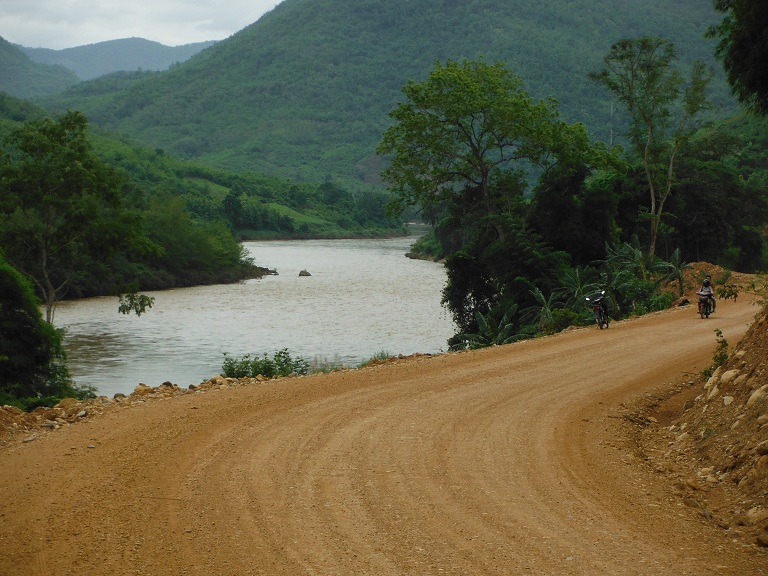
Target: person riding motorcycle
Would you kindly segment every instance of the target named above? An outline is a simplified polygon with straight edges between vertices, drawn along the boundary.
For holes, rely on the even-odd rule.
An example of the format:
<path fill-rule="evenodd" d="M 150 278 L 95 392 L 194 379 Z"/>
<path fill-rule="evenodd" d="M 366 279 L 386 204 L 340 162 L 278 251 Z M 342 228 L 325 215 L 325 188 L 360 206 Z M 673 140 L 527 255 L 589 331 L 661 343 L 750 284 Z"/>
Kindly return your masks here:
<path fill-rule="evenodd" d="M 715 311 L 716 301 L 714 295 L 714 289 L 712 286 L 709 276 L 703 281 L 702 285 L 697 293 L 700 296 L 710 300 L 711 304 L 712 313 L 716 312 Z M 699 311 L 701 308 L 702 303 L 700 298 L 699 307 Z"/>

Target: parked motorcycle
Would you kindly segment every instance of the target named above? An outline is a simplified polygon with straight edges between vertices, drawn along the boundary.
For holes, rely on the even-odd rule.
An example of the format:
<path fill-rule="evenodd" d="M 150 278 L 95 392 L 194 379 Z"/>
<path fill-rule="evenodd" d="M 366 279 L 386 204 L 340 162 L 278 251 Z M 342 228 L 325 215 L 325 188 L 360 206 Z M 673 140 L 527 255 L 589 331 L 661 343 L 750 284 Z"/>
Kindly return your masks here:
<path fill-rule="evenodd" d="M 696 292 L 699 297 L 698 304 L 698 311 L 700 315 L 701 319 L 708 318 L 713 311 L 713 306 L 712 297 L 710 293 Z"/>
<path fill-rule="evenodd" d="M 589 302 L 593 310 L 596 323 L 600 329 L 607 328 L 609 327 L 609 318 L 607 308 L 607 304 L 605 300 L 605 291 L 601 291 L 600 294 L 592 298 L 586 297 L 586 301 Z"/>

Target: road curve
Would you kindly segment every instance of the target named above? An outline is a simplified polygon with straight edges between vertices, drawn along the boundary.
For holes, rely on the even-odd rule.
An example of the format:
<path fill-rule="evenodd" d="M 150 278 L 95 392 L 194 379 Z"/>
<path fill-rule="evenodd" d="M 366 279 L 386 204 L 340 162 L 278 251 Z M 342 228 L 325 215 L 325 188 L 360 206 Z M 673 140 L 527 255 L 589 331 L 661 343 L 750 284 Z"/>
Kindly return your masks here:
<path fill-rule="evenodd" d="M 768 574 L 768 556 L 730 538 L 672 497 L 666 481 L 634 455 L 623 433 L 622 405 L 662 384 L 679 381 L 685 372 L 697 372 L 712 362 L 717 327 L 733 345 L 743 336 L 757 309 L 746 300 L 721 302 L 714 318 L 701 321 L 689 307 L 612 324 L 607 331 L 591 327 L 531 341 L 479 351 L 409 359 L 359 370 L 294 378 L 146 402 L 0 449 L 0 576 L 55 575 L 529 575 L 742 576 Z"/>

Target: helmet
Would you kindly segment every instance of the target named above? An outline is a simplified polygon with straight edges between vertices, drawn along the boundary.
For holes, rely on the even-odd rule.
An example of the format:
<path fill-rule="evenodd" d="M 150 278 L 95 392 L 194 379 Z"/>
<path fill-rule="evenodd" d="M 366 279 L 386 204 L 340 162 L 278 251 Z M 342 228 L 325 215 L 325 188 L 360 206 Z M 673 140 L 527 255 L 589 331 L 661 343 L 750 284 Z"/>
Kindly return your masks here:
<path fill-rule="evenodd" d="M 705 287 L 709 287 L 710 285 L 710 281 L 709 279 L 705 279 L 703 283 L 703 284 Z"/>

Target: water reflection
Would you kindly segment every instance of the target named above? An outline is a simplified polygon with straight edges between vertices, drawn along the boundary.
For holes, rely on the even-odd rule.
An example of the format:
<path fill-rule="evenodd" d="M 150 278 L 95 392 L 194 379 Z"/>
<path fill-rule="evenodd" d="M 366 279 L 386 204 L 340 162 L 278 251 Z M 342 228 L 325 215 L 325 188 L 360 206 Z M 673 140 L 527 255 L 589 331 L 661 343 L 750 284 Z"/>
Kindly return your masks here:
<path fill-rule="evenodd" d="M 308 359 L 339 360 L 352 366 L 384 351 L 393 354 L 432 353 L 442 352 L 455 327 L 440 304 L 441 292 L 446 279 L 442 265 L 403 257 L 415 237 L 382 240 L 330 240 L 262 242 L 245 244 L 259 265 L 278 269 L 279 275 L 232 285 L 209 286 L 150 293 L 155 299 L 155 307 L 142 317 L 119 315 L 115 297 L 61 303 L 56 314 L 57 324 L 67 329 L 65 343 L 70 359 L 70 370 L 78 383 L 96 386 L 101 394 L 128 393 L 140 382 L 156 386 L 167 379 L 185 387 L 219 373 L 225 351 L 233 355 L 272 353 L 282 348 Z M 302 269 L 309 270 L 311 277 L 298 277 Z"/>

